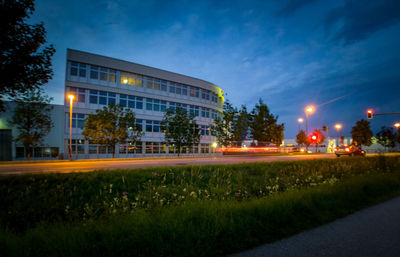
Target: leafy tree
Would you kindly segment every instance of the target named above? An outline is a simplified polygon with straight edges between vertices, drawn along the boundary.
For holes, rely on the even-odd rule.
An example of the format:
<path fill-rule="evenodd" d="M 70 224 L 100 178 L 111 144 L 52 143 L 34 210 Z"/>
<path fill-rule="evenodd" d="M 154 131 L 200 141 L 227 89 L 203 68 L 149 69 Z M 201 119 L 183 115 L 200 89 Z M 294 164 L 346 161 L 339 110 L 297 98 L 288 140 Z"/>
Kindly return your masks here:
<path fill-rule="evenodd" d="M 249 127 L 254 139 L 258 141 L 260 146 L 263 142 L 272 142 L 279 147 L 283 139 L 284 135 L 283 133 L 284 129 L 284 124 L 277 124 L 278 116 L 274 116 L 274 115 L 270 113 L 269 109 L 265 103 L 260 99 L 258 104 L 256 104 L 251 113 L 249 117 Z"/>
<path fill-rule="evenodd" d="M 21 95 L 13 99 L 16 104 L 12 118 L 8 122 L 18 129 L 18 134 L 15 140 L 23 144 L 25 148 L 27 159 L 30 160 L 33 147 L 37 146 L 42 144 L 44 138 L 50 131 L 53 126 L 51 119 L 51 111 L 54 107 L 50 105 L 52 98 L 42 94 L 41 90 L 36 89 L 34 90 L 30 90 Z"/>
<path fill-rule="evenodd" d="M 370 127 L 370 122 L 366 120 L 362 119 L 358 121 L 357 121 L 355 126 L 352 127 L 351 134 L 354 142 L 355 140 L 359 145 L 363 145 L 370 146 L 372 143 L 373 132 Z"/>
<path fill-rule="evenodd" d="M 179 157 L 183 147 L 191 147 L 195 144 L 198 144 L 200 140 L 200 131 L 199 127 L 194 119 L 196 117 L 193 115 L 189 115 L 186 110 L 181 107 L 177 107 L 174 111 L 170 109 L 167 110 L 161 123 L 161 128 L 165 133 L 165 139 L 169 145 L 174 144 L 178 152 Z"/>
<path fill-rule="evenodd" d="M 387 147 L 391 147 L 392 149 L 395 145 L 395 135 L 393 131 L 393 128 L 389 127 L 383 126 L 379 132 L 376 135 L 377 142 L 386 148 Z"/>
<path fill-rule="evenodd" d="M 234 108 L 228 100 L 224 102 L 222 118 L 218 117 L 213 121 L 215 125 L 211 127 L 212 131 L 212 134 L 216 136 L 219 145 L 223 146 L 227 146 L 232 144 L 233 138 L 232 129 L 237 112 L 236 108 Z"/>
<path fill-rule="evenodd" d="M 30 17 L 34 10 L 33 0 L 4 0 L 0 2 L 0 15 L 1 19 L 0 34 L 0 111 L 4 111 L 4 105 L 3 98 L 7 96 L 11 97 L 15 97 L 19 94 L 26 92 L 33 89 L 37 89 L 48 81 L 52 77 L 51 58 L 55 51 L 53 45 L 42 47 L 46 42 L 46 32 L 43 23 L 39 24 L 31 25 L 25 23 Z"/>
<path fill-rule="evenodd" d="M 135 114 L 129 109 L 124 110 L 123 106 L 111 104 L 112 105 L 106 106 L 101 110 L 96 110 L 95 114 L 89 114 L 84 123 L 84 128 L 82 133 L 84 136 L 85 140 L 92 140 L 96 144 L 104 145 L 112 148 L 112 156 L 114 159 L 116 144 L 120 143 L 123 144 L 129 142 L 134 143 L 139 140 L 142 134 L 142 129 L 140 125 L 136 123 Z"/>
<path fill-rule="evenodd" d="M 296 136 L 296 141 L 300 147 L 301 146 L 304 145 L 308 147 L 310 144 L 310 143 L 306 134 L 304 130 L 300 130 L 300 131 Z"/>
<path fill-rule="evenodd" d="M 246 133 L 249 127 L 249 115 L 245 106 L 242 106 L 242 107 L 239 112 L 236 112 L 233 124 L 232 125 L 232 140 L 241 145 L 242 140 L 243 142 L 243 137 Z"/>

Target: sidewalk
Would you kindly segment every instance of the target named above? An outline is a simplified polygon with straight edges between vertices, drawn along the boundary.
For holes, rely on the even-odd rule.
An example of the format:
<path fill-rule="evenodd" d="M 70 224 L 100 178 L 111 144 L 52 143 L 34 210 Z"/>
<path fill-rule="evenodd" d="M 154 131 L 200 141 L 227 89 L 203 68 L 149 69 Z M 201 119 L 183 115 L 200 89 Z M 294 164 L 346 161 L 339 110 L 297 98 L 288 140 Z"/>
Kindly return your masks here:
<path fill-rule="evenodd" d="M 258 257 L 265 256 L 278 257 L 282 256 L 289 257 L 330 256 L 335 256 L 390 257 L 396 257 L 400 256 L 400 196 L 393 199 L 357 212 L 351 215 L 322 226 L 273 243 L 264 245 L 244 252 L 233 255 L 230 257 Z"/>

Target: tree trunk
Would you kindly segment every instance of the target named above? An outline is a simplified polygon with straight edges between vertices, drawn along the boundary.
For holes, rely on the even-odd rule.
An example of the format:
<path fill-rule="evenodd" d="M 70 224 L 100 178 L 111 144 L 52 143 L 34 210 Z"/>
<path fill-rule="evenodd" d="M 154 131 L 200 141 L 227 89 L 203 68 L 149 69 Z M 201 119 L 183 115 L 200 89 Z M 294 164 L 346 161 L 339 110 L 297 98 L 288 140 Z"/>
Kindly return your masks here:
<path fill-rule="evenodd" d="M 112 156 L 113 160 L 115 156 L 115 145 L 113 145 Z"/>
<path fill-rule="evenodd" d="M 26 156 L 28 161 L 30 161 L 31 157 L 31 150 L 29 146 L 30 145 L 24 145 L 24 146 L 26 150 Z"/>

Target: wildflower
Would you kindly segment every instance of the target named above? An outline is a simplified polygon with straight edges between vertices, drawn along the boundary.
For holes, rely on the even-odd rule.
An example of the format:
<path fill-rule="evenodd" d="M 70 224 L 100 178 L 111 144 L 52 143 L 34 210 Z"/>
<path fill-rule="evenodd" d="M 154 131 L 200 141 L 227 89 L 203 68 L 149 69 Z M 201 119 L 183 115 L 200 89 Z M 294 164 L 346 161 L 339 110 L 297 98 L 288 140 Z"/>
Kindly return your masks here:
<path fill-rule="evenodd" d="M 156 176 L 160 176 L 158 173 L 154 172 L 152 172 L 152 175 L 158 177 Z"/>
<path fill-rule="evenodd" d="M 122 192 L 122 194 L 123 196 L 128 195 L 128 192 L 124 192 L 126 191 Z"/>

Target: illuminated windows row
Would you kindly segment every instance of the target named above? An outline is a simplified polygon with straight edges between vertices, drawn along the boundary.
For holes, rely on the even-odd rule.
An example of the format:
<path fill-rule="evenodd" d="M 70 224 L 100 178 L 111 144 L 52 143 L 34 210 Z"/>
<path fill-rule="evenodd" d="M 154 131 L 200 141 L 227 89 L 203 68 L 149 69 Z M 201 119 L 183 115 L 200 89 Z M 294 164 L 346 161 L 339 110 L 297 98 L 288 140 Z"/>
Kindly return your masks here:
<path fill-rule="evenodd" d="M 172 93 L 174 94 L 188 96 L 218 103 L 218 95 L 215 93 L 208 90 L 198 88 L 160 79 L 133 73 L 121 71 L 119 83 L 123 85 L 128 85 L 140 87 Z M 107 82 L 116 83 L 117 77 L 117 71 L 109 68 L 75 62 L 70 62 L 70 69 L 69 74 L 74 77 L 86 78 L 88 73 L 88 77 L 92 80 L 97 80 Z"/>
<path fill-rule="evenodd" d="M 139 97 L 135 96 L 122 94 L 118 94 L 110 92 L 94 90 L 89 90 L 89 103 L 92 104 L 108 105 L 111 104 L 119 104 L 127 108 L 142 110 L 144 109 L 150 111 L 162 112 L 166 112 L 167 108 L 171 109 L 173 112 L 178 107 L 180 107 L 187 111 L 190 115 L 194 115 L 197 117 L 210 118 L 215 119 L 221 115 L 218 111 L 211 109 L 203 107 L 172 102 L 156 99 Z M 78 102 L 85 103 L 85 96 L 86 90 L 81 88 L 77 88 L 67 87 L 67 93 L 72 93 L 78 95 Z M 119 95 L 119 99 L 117 99 L 117 95 Z"/>

